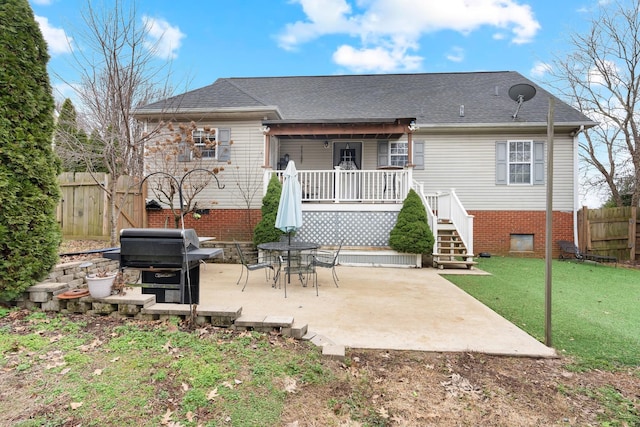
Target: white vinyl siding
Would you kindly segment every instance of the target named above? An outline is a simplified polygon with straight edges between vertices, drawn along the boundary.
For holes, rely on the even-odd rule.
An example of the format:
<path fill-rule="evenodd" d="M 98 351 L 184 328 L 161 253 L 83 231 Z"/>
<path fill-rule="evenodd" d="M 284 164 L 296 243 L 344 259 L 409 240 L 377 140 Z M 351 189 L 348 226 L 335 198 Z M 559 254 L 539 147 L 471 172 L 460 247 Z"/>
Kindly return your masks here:
<path fill-rule="evenodd" d="M 471 136 L 459 135 L 434 135 L 426 137 L 424 142 L 426 164 L 424 170 L 414 170 L 413 179 L 425 185 L 425 192 L 434 193 L 454 188 L 466 210 L 544 210 L 546 205 L 546 185 L 496 185 L 497 167 L 496 156 L 496 135 L 475 135 Z M 556 135 L 554 147 L 554 210 L 572 211 L 573 207 L 574 176 L 573 149 L 573 139 L 567 136 Z M 534 141 L 543 141 L 539 135 L 524 135 L 522 139 L 530 139 Z M 543 164 L 541 168 L 544 176 L 547 166 Z"/>
<path fill-rule="evenodd" d="M 261 129 L 261 120 L 250 121 L 198 123 L 198 128 L 213 127 L 218 129 L 217 161 L 210 159 L 205 159 L 207 169 L 218 171 L 217 178 L 224 189 L 219 189 L 213 177 L 210 182 L 198 196 L 198 207 L 202 209 L 247 209 L 248 202 L 252 209 L 261 209 L 263 191 L 264 139 Z M 190 162 L 182 164 L 187 170 L 197 163 Z M 184 189 L 186 195 L 189 189 Z M 150 178 L 150 185 L 154 181 Z M 180 176 L 175 177 L 180 181 Z"/>

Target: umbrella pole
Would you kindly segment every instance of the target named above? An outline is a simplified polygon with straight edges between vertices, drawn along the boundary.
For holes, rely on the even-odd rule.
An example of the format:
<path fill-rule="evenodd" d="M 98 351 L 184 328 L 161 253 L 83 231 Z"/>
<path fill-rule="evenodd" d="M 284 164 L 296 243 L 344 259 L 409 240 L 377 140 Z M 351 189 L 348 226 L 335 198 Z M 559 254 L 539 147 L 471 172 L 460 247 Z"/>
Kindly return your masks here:
<path fill-rule="evenodd" d="M 291 260 L 290 255 L 291 251 L 290 250 L 291 238 L 291 234 L 292 233 L 288 232 L 288 248 L 289 246 L 288 253 L 288 258 L 287 256 L 288 261 L 287 280 L 290 285 L 290 265 L 291 267 L 290 260 Z M 286 284 L 285 286 L 285 297 L 286 295 Z"/>

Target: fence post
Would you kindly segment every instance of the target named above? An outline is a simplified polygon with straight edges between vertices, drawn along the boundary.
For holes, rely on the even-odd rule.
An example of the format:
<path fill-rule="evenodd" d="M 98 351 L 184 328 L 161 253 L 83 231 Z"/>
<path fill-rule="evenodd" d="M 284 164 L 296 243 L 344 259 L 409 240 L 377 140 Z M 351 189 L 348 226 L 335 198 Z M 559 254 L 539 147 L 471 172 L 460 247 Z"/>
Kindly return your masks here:
<path fill-rule="evenodd" d="M 630 250 L 630 260 L 635 260 L 636 256 L 636 225 L 637 207 L 631 207 L 631 214 L 629 219 L 628 240 L 628 246 Z"/>

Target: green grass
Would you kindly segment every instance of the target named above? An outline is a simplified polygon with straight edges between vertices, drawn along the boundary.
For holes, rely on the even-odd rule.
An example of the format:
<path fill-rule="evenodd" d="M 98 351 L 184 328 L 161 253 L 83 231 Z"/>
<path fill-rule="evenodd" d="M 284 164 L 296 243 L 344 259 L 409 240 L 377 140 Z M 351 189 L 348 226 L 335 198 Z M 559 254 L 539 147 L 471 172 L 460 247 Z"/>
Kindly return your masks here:
<path fill-rule="evenodd" d="M 552 264 L 551 329 L 552 346 L 564 354 L 573 356 L 577 362 L 576 369 L 589 369 L 593 368 L 614 369 L 619 367 L 640 365 L 640 275 L 640 271 L 614 266 L 553 260 Z M 489 272 L 492 276 L 448 275 L 447 279 L 542 342 L 545 342 L 545 261 L 540 259 L 492 257 L 479 259 L 479 269 Z"/>

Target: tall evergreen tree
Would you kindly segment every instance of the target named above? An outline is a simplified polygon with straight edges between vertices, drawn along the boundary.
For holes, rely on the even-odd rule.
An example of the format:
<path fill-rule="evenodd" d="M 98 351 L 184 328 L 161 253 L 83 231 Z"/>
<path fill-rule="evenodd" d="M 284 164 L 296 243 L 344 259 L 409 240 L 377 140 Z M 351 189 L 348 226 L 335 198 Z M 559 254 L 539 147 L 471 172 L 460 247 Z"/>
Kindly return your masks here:
<path fill-rule="evenodd" d="M 63 103 L 61 107 L 54 135 L 55 151 L 62 161 L 62 167 L 64 171 L 73 172 L 81 172 L 87 169 L 82 158 L 77 149 L 83 138 L 86 142 L 86 134 L 82 139 L 83 133 L 78 127 L 76 108 L 68 97 Z"/>
<path fill-rule="evenodd" d="M 9 300 L 47 274 L 58 260 L 57 253 L 60 242 L 60 231 L 55 214 L 60 195 L 57 179 L 59 164 L 52 148 L 54 103 L 46 66 L 49 58 L 45 41 L 27 0 L 1 0 L 0 5 L 0 99 L 0 299 Z"/>

